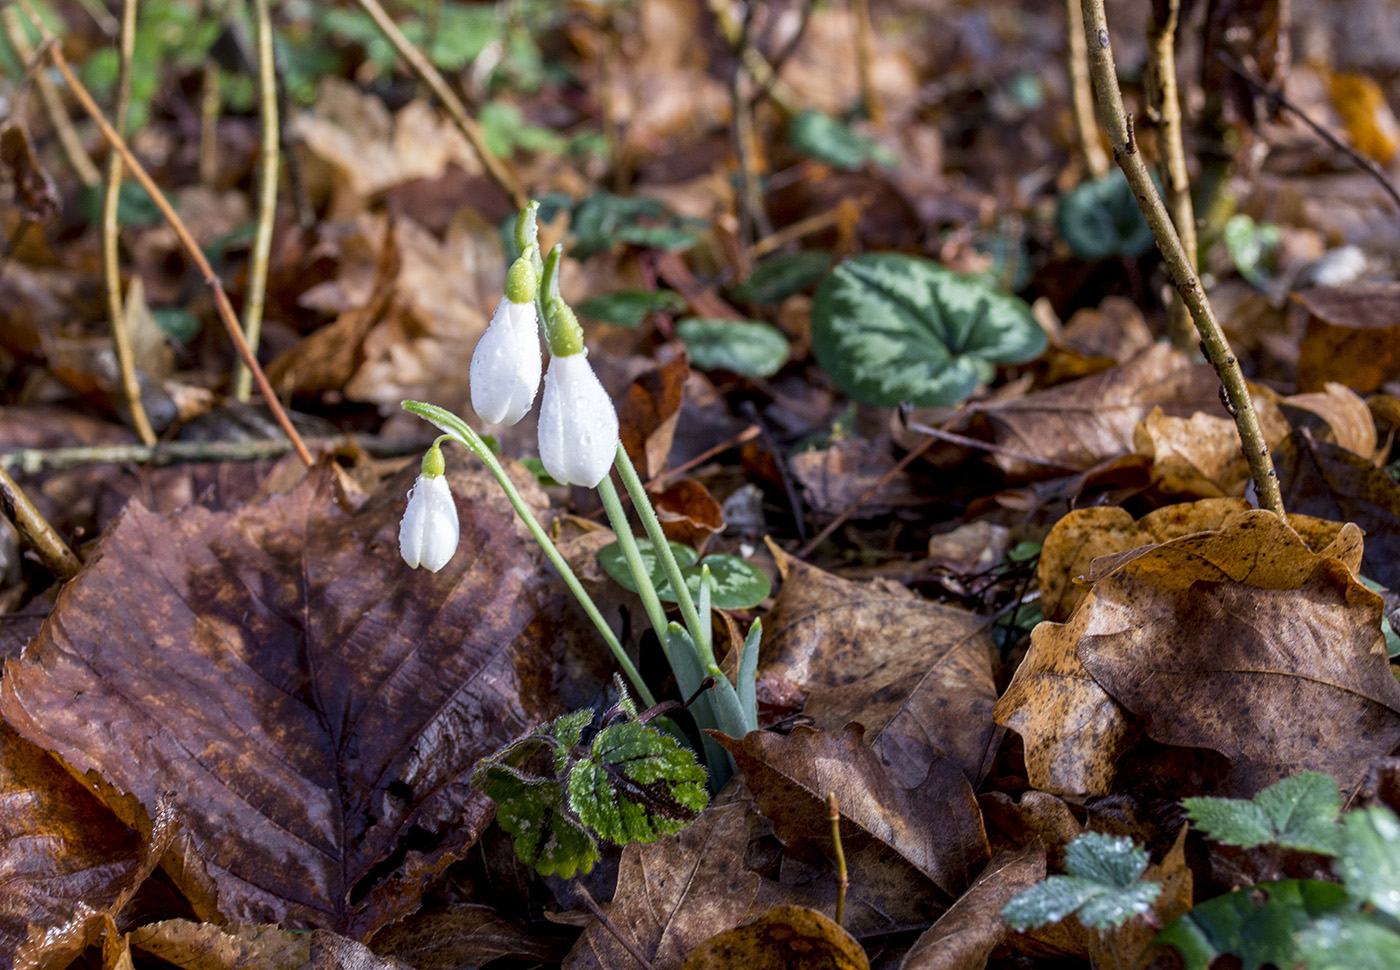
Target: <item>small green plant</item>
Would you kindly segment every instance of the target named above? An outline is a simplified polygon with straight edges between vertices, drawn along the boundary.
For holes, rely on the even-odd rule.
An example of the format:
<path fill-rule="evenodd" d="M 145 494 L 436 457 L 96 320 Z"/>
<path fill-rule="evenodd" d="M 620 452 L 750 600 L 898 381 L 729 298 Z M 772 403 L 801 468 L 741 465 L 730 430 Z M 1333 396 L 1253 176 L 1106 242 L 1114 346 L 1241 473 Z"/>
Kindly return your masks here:
<path fill-rule="evenodd" d="M 851 126 L 816 109 L 806 109 L 794 116 L 790 124 L 788 135 L 793 147 L 802 153 L 840 169 L 857 170 L 869 162 L 892 168 L 898 161 L 888 147 L 855 131 Z"/>
<path fill-rule="evenodd" d="M 760 604 L 771 593 L 771 585 L 766 575 L 746 561 L 736 556 L 721 554 L 709 556 L 700 564 L 698 553 L 692 547 L 673 541 L 668 543 L 677 562 L 681 566 L 680 573 L 693 597 L 698 599 L 705 572 L 709 573 L 709 588 L 713 606 L 718 609 L 746 609 Z M 598 551 L 598 561 L 611 578 L 630 591 L 639 592 L 620 543 L 614 541 Z M 637 544 L 641 559 L 655 586 L 658 597 L 666 602 L 677 602 L 678 596 L 672 590 L 649 540 L 638 540 Z"/>
<path fill-rule="evenodd" d="M 1238 271 L 1250 284 L 1261 288 L 1271 282 L 1282 237 L 1281 227 L 1273 223 L 1256 223 L 1249 215 L 1238 213 L 1228 219 L 1223 229 L 1222 236 L 1228 252 Z"/>
<path fill-rule="evenodd" d="M 701 370 L 726 370 L 742 376 L 760 378 L 772 376 L 787 362 L 790 350 L 786 337 L 772 325 L 762 321 L 695 318 L 687 318 L 676 323 L 676 332 L 686 347 L 692 363 Z"/>
<path fill-rule="evenodd" d="M 1082 183 L 1060 197 L 1056 214 L 1057 229 L 1077 258 L 1089 261 L 1103 260 L 1111 257 L 1136 258 L 1148 252 L 1154 244 L 1154 238 L 1138 206 L 1131 188 L 1121 170 L 1116 167 L 1102 177 Z"/>
<path fill-rule="evenodd" d="M 1341 803 L 1335 780 L 1319 772 L 1303 772 L 1276 783 L 1249 800 L 1207 797 L 1187 798 L 1182 802 L 1192 822 L 1214 841 L 1245 848 L 1267 844 L 1331 855 L 1339 853 L 1342 832 L 1337 824 Z"/>
<path fill-rule="evenodd" d="M 619 701 L 603 714 L 599 728 L 586 740 L 585 733 L 596 718 L 591 710 L 574 711 L 509 744 L 476 764 L 471 784 L 497 802 L 497 821 L 513 838 L 517 857 L 543 874 L 570 878 L 578 872 L 588 873 L 599 857 L 598 838 L 620 844 L 651 841 L 684 828 L 708 805 L 705 770 L 697 764 L 692 752 L 649 723 L 659 715 L 679 705 L 673 702 L 639 712 L 618 677 Z"/>
<path fill-rule="evenodd" d="M 841 263 L 821 282 L 812 310 L 812 341 L 817 360 L 842 390 L 855 399 L 873 404 L 931 406 L 961 402 L 995 375 L 997 365 L 1027 362 L 1041 354 L 1048 340 L 1024 301 L 995 289 L 983 278 L 954 273 L 926 260 L 900 254 L 883 253 L 862 255 Z"/>
<path fill-rule="evenodd" d="M 1014 928 L 1022 930 L 1058 922 L 1074 913 L 1085 926 L 1097 929 L 1108 929 L 1149 911 L 1162 890 L 1159 883 L 1140 880 L 1149 863 L 1148 853 L 1131 839 L 1110 836 L 1104 833 L 1088 832 L 1078 837 L 1067 846 L 1065 863 L 1067 874 L 1053 876 L 1015 896 L 1002 910 L 1003 918 Z"/>
<path fill-rule="evenodd" d="M 819 281 L 832 264 L 832 253 L 818 250 L 808 250 L 795 253 L 776 253 L 759 261 L 745 282 L 730 287 L 729 295 L 744 303 L 761 306 L 777 305 L 790 296 L 806 291 Z"/>

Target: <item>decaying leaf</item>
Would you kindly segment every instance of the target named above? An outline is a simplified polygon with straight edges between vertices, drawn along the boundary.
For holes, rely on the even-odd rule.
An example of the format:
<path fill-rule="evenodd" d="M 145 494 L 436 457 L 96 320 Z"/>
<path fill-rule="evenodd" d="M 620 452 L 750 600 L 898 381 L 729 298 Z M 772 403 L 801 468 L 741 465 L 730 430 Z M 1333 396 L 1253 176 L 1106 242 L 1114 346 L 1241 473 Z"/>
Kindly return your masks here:
<path fill-rule="evenodd" d="M 682 970 L 730 970 L 736 966 L 754 970 L 869 970 L 869 961 L 859 944 L 838 925 L 818 911 L 798 906 L 780 906 L 766 912 L 755 921 L 721 932 L 703 943 L 686 957 Z"/>
<path fill-rule="evenodd" d="M 1240 447 L 1239 433 L 1233 419 L 1226 416 L 1197 412 L 1188 418 L 1169 417 L 1157 406 L 1135 427 L 1133 435 L 1135 451 L 1153 460 L 1150 471 L 1154 484 L 1167 494 L 1200 497 L 1242 496 L 1250 477 L 1249 467 Z M 1262 398 L 1254 403 L 1261 430 L 1271 448 L 1289 434 L 1288 424 L 1276 405 Z"/>
<path fill-rule="evenodd" d="M 144 925 L 131 933 L 130 943 L 135 949 L 186 970 L 241 970 L 246 967 L 261 970 L 299 970 L 309 964 L 311 957 L 311 938 L 309 934 L 292 932 L 273 925 L 245 924 L 216 925 L 176 919 Z"/>
<path fill-rule="evenodd" d="M 891 765 L 907 788 L 919 785 L 932 757 L 949 757 L 974 785 L 984 774 L 998 732 L 990 714 L 996 699 L 994 649 L 982 619 L 963 610 L 922 600 L 898 584 L 887 582 L 857 583 L 844 580 L 780 553 L 778 561 L 786 576 L 772 612 L 766 620 L 758 679 L 770 696 L 806 696 L 804 712 L 818 729 L 834 733 L 853 720 L 863 725 L 877 753 Z"/>
<path fill-rule="evenodd" d="M 423 880 L 464 852 L 489 819 L 489 805 L 467 785 L 474 761 L 560 708 L 554 656 L 539 644 L 567 648 L 558 633 L 554 579 L 493 480 L 479 468 L 448 474 L 458 500 L 463 543 L 453 561 L 436 575 L 409 571 L 397 554 L 396 534 L 412 467 L 358 509 L 342 509 L 333 498 L 328 465 L 291 492 L 225 515 L 194 507 L 165 519 L 132 504 L 105 537 L 90 566 L 65 590 L 48 621 L 20 660 L 8 663 L 0 705 L 15 728 L 80 772 L 92 772 L 152 813 L 162 792 L 171 789 L 183 825 L 177 847 L 183 863 L 175 876 L 200 913 L 365 934 L 415 907 Z M 521 469 L 516 484 L 538 508 L 543 495 Z M 138 826 L 125 798 L 111 806 Z"/>
<path fill-rule="evenodd" d="M 1367 460 L 1376 456 L 1378 442 L 1375 421 L 1366 401 L 1345 385 L 1337 382 L 1330 381 L 1325 383 L 1322 391 L 1292 395 L 1280 400 L 1280 406 L 1302 409 L 1321 419 L 1333 443 Z"/>
<path fill-rule="evenodd" d="M 1293 295 L 1308 311 L 1307 329 L 1299 352 L 1298 387 L 1301 392 L 1322 391 L 1328 381 L 1337 381 L 1361 393 L 1373 391 L 1400 374 L 1400 283 L 1307 289 Z"/>

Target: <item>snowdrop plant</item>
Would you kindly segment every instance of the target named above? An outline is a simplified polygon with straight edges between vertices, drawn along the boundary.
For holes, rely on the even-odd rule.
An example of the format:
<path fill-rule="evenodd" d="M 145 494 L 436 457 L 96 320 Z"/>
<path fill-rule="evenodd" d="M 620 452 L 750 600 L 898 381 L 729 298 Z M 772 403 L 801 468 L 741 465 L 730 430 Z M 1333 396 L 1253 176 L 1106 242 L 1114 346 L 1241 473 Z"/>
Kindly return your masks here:
<path fill-rule="evenodd" d="M 401 522 L 399 539 L 401 555 L 410 568 L 422 567 L 435 573 L 447 563 L 455 552 L 459 538 L 459 522 L 454 501 L 444 475 L 445 464 L 438 439 L 430 448 L 422 460 L 420 474 L 408 495 L 409 501 Z"/>
<path fill-rule="evenodd" d="M 534 321 L 541 320 L 549 357 L 539 418 L 539 455 L 547 473 L 561 483 L 595 488 L 609 516 L 633 581 L 683 696 L 700 695 L 691 708 L 698 724 L 738 738 L 757 727 L 754 683 L 761 626 L 756 620 L 747 636 L 739 663 L 737 686 L 721 669 L 713 653 L 708 573 L 700 584 L 698 610 L 640 478 L 619 439 L 616 410 L 588 361 L 581 326 L 559 292 L 560 245 L 542 259 L 537 241 L 537 203 L 530 203 L 515 222 L 515 243 L 520 254 L 507 275 L 506 294 L 471 363 L 472 401 L 483 421 L 512 424 L 530 411 L 539 382 L 540 360 Z M 655 705 L 654 698 L 599 611 L 543 529 L 486 443 L 463 419 L 444 408 L 408 400 L 402 406 L 432 423 L 483 461 L 504 490 L 516 510 L 607 643 L 639 699 L 648 707 Z M 630 498 L 677 602 L 681 623 L 669 621 L 609 471 L 615 468 Z M 704 741 L 712 788 L 718 788 L 733 770 L 729 756 L 705 734 Z"/>

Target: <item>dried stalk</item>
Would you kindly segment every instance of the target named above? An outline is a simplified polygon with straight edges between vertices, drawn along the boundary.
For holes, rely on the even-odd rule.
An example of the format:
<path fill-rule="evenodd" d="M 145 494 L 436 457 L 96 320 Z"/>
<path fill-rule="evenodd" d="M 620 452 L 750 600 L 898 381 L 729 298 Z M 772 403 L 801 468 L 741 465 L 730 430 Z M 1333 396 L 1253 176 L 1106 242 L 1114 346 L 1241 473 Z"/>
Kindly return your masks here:
<path fill-rule="evenodd" d="M 118 464 L 137 464 L 159 466 L 190 462 L 233 462 L 280 458 L 292 448 L 286 439 L 260 439 L 232 441 L 168 441 L 151 446 L 132 444 L 81 446 L 47 449 L 20 449 L 0 454 L 0 469 L 31 475 L 47 470 L 62 470 L 95 465 Z M 435 441 L 435 436 L 387 439 L 357 436 L 313 438 L 307 440 L 308 446 L 317 451 L 351 448 L 377 458 L 391 458 L 421 454 Z"/>
<path fill-rule="evenodd" d="M 1102 122 L 1107 130 L 1115 159 L 1127 178 L 1170 271 L 1177 291 L 1190 312 L 1200 338 L 1201 349 L 1221 380 L 1224 392 L 1221 400 L 1234 417 L 1261 506 L 1281 516 L 1284 512 L 1277 475 L 1243 375 L 1216 318 L 1136 145 L 1131 119 L 1124 110 L 1102 0 L 1082 0 L 1089 65 L 1096 89 Z"/>
<path fill-rule="evenodd" d="M 731 92 L 732 136 L 740 172 L 742 188 L 739 207 L 740 225 L 739 237 L 747 256 L 749 246 L 758 238 L 772 235 L 773 229 L 764 206 L 763 195 L 755 159 L 757 143 L 752 106 L 746 92 L 746 80 L 749 75 L 743 55 L 751 48 L 753 21 L 757 5 L 751 3 L 746 7 L 745 16 L 736 39 L 734 50 L 735 61 L 731 78 Z"/>
<path fill-rule="evenodd" d="M 279 120 L 271 18 L 269 0 L 253 0 L 257 29 L 260 106 L 262 142 L 260 157 L 260 189 L 258 221 L 251 255 L 247 288 L 244 304 L 243 332 L 250 349 L 255 356 L 259 345 L 277 200 L 280 167 Z M 233 393 L 236 401 L 248 401 L 251 389 L 251 373 L 240 361 L 236 374 Z"/>
<path fill-rule="evenodd" d="M 156 436 L 145 411 L 123 301 L 119 257 L 119 228 L 118 221 L 120 190 L 123 179 L 122 157 L 113 151 L 109 157 L 103 208 L 102 231 L 104 274 L 113 339 L 117 357 L 123 392 L 133 427 L 145 445 L 155 444 Z M 125 133 L 130 103 L 138 0 L 123 0 L 119 45 L 120 65 L 117 85 L 114 123 L 118 131 Z"/>
<path fill-rule="evenodd" d="M 855 48 L 860 89 L 867 117 L 873 126 L 880 128 L 884 123 L 884 110 L 876 94 L 873 81 L 873 27 L 869 7 L 869 0 L 849 0 L 855 24 Z"/>
<path fill-rule="evenodd" d="M 0 511 L 10 518 L 23 538 L 35 552 L 40 560 L 51 573 L 60 580 L 69 580 L 82 568 L 82 563 L 48 522 L 42 516 L 6 471 L 0 467 Z"/>
<path fill-rule="evenodd" d="M 200 115 L 201 119 L 199 147 L 198 169 L 200 184 L 212 188 L 218 176 L 218 146 L 217 135 L 220 112 L 220 69 L 216 60 L 208 56 L 203 65 L 202 74 Z"/>
<path fill-rule="evenodd" d="M 60 93 L 50 77 L 42 71 L 32 71 L 32 77 L 65 156 L 83 184 L 90 189 L 102 183 L 101 173 L 88 154 L 64 104 Z M 36 53 L 13 7 L 0 12 L 7 36 L 19 59 L 26 64 L 34 64 Z M 39 26 L 41 36 L 45 36 L 45 27 Z"/>
<path fill-rule="evenodd" d="M 486 144 L 484 134 L 479 125 L 469 114 L 465 106 L 427 57 L 405 37 L 377 0 L 357 0 L 358 4 L 373 20 L 381 32 L 422 81 L 430 87 L 469 142 L 489 175 L 512 199 L 517 207 L 523 208 L 529 200 L 524 188 L 506 162 L 492 154 Z"/>
<path fill-rule="evenodd" d="M 1175 62 L 1175 41 L 1179 20 L 1180 0 L 1152 0 L 1147 29 L 1149 55 L 1146 84 L 1148 111 L 1157 124 L 1160 135 L 1158 169 L 1166 191 L 1166 202 L 1192 270 L 1199 270 L 1196 227 L 1184 146 L 1183 126 Z M 1170 331 L 1173 342 L 1180 348 L 1190 350 L 1195 340 L 1189 311 L 1179 296 L 1173 296 L 1170 309 Z"/>
<path fill-rule="evenodd" d="M 79 102 L 151 197 L 212 291 L 219 316 L 243 361 L 248 365 L 273 416 L 286 435 L 304 464 L 311 467 L 313 459 L 279 401 L 243 337 L 236 315 L 220 280 L 189 231 L 164 194 L 130 150 L 121 136 L 108 122 L 91 95 L 74 74 L 59 45 L 38 18 L 27 0 L 15 0 L 43 36 L 48 55 Z"/>
<path fill-rule="evenodd" d="M 1080 0 L 1066 0 L 1068 48 L 1068 71 L 1071 87 L 1071 103 L 1082 156 L 1089 174 L 1095 179 L 1109 172 L 1110 162 L 1101 145 L 1095 112 L 1093 92 L 1089 75 L 1083 16 Z"/>
<path fill-rule="evenodd" d="M 849 885 L 849 876 L 840 831 L 840 817 L 838 797 L 834 791 L 828 794 L 828 816 L 831 828 L 834 852 L 837 865 L 837 895 L 834 920 L 838 927 L 843 924 L 846 898 Z"/>

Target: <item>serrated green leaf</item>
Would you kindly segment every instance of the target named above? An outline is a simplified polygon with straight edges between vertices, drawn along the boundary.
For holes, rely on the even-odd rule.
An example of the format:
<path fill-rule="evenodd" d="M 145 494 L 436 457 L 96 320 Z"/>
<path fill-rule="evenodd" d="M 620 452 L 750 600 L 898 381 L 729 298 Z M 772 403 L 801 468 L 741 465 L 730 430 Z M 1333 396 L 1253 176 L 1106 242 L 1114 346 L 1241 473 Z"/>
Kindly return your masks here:
<path fill-rule="evenodd" d="M 548 733 L 565 749 L 570 749 L 579 744 L 583 732 L 592 722 L 594 718 L 594 711 L 587 709 L 582 709 L 558 717 L 551 723 Z"/>
<path fill-rule="evenodd" d="M 1370 903 L 1380 910 L 1394 917 L 1400 917 L 1400 821 L 1387 808 L 1374 807 L 1348 813 L 1344 820 L 1344 834 L 1341 854 L 1336 864 L 1336 869 L 1347 889 L 1355 897 Z"/>
<path fill-rule="evenodd" d="M 1213 840 L 1246 848 L 1267 843 L 1335 856 L 1340 846 L 1341 830 L 1336 821 L 1342 804 L 1335 781 L 1329 776 L 1318 772 L 1301 772 L 1263 790 L 1251 800 L 1204 797 L 1184 799 L 1183 804 L 1193 822 Z"/>
<path fill-rule="evenodd" d="M 955 273 L 920 258 L 888 253 L 863 255 L 843 262 L 824 279 L 817 292 L 812 313 L 813 347 L 821 365 L 846 394 L 868 403 L 891 406 L 907 402 L 921 407 L 960 402 L 995 375 L 996 364 L 1027 362 L 1042 353 L 1048 340 L 1023 300 L 990 288 L 984 280 Z"/>
<path fill-rule="evenodd" d="M 780 253 L 769 256 L 758 262 L 747 280 L 729 289 L 730 295 L 739 301 L 757 305 L 775 305 L 790 296 L 804 291 L 814 284 L 831 265 L 832 255 L 824 251 L 804 251 L 795 253 Z"/>
<path fill-rule="evenodd" d="M 1044 881 L 1018 894 L 1005 905 L 1001 912 L 1007 923 L 1019 931 L 1055 923 L 1065 919 L 1094 897 L 1107 893 L 1110 889 L 1099 883 L 1075 876 L 1050 876 Z"/>
<path fill-rule="evenodd" d="M 805 109 L 792 118 L 789 129 L 789 141 L 799 151 L 835 167 L 850 170 L 859 169 L 869 161 L 892 168 L 897 161 L 893 153 L 880 143 L 857 132 L 850 126 L 816 109 Z"/>
<path fill-rule="evenodd" d="M 1143 882 L 1115 891 L 1107 891 L 1088 900 L 1079 910 L 1077 915 L 1081 923 L 1094 929 L 1107 929 L 1118 925 L 1133 917 L 1148 913 L 1161 891 L 1161 884 L 1154 882 Z"/>
<path fill-rule="evenodd" d="M 786 363 L 790 350 L 786 337 L 776 327 L 761 321 L 688 318 L 676 323 L 676 333 L 684 343 L 694 366 L 702 370 L 727 370 L 743 376 L 760 378 L 772 376 Z"/>
<path fill-rule="evenodd" d="M 642 722 L 628 721 L 604 728 L 593 741 L 591 758 L 577 762 L 570 771 L 568 782 L 569 806 L 579 819 L 604 838 L 619 844 L 650 842 L 687 826 L 708 803 L 705 770 L 696 763 L 692 752 L 679 746 L 675 739 Z"/>
<path fill-rule="evenodd" d="M 1060 197 L 1056 215 L 1057 228 L 1078 259 L 1096 261 L 1114 256 L 1135 258 L 1147 252 L 1154 244 L 1152 233 L 1141 213 L 1132 190 L 1121 170 L 1116 167 L 1105 176 L 1082 183 Z"/>
<path fill-rule="evenodd" d="M 497 821 L 503 830 L 513 836 L 515 852 L 520 859 L 543 874 L 571 878 L 578 872 L 588 873 L 599 858 L 598 846 L 592 836 L 566 809 L 564 786 L 559 781 L 526 776 L 505 765 L 489 764 L 473 774 L 473 785 L 497 802 Z"/>
<path fill-rule="evenodd" d="M 655 311 L 668 312 L 680 312 L 686 308 L 686 300 L 678 294 L 669 290 L 622 290 L 592 297 L 579 303 L 575 309 L 582 316 L 620 326 L 634 328 L 640 325 L 649 313 Z"/>
<path fill-rule="evenodd" d="M 1070 843 L 1066 849 L 1065 868 L 1070 875 L 1088 879 L 1109 887 L 1125 888 L 1133 885 L 1146 869 L 1150 860 L 1148 853 L 1129 838 L 1112 836 L 1097 832 L 1086 832 Z"/>
<path fill-rule="evenodd" d="M 1346 890 L 1336 884 L 1310 880 L 1290 880 L 1241 889 L 1201 904 L 1172 922 L 1153 939 L 1153 945 L 1171 945 L 1179 951 L 1188 970 L 1208 970 L 1215 958 L 1229 954 L 1240 958 L 1244 970 L 1256 970 L 1264 964 L 1290 968 L 1297 967 L 1300 958 L 1294 936 L 1314 919 L 1335 913 L 1348 905 Z"/>
<path fill-rule="evenodd" d="M 1365 914 L 1349 913 L 1319 919 L 1298 933 L 1296 952 L 1308 970 L 1393 970 L 1400 965 L 1400 934 Z"/>
<path fill-rule="evenodd" d="M 638 588 L 629 568 L 620 544 L 615 541 L 598 550 L 598 561 L 608 575 L 626 589 L 637 593 Z M 642 562 L 659 594 L 666 598 L 663 589 L 669 590 L 664 568 L 658 560 L 649 539 L 636 539 L 637 545 Z M 673 541 L 668 543 L 677 562 L 683 568 L 694 565 L 699 555 L 692 547 Z"/>

